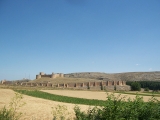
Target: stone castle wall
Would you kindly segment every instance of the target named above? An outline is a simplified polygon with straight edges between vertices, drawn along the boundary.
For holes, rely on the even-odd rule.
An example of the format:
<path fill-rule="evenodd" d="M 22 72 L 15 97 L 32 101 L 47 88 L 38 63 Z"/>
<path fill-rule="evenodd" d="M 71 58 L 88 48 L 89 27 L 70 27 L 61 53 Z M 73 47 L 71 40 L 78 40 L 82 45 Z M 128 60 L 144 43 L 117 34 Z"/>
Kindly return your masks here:
<path fill-rule="evenodd" d="M 62 77 L 63 79 L 64 75 L 63 73 L 58 73 L 54 74 L 56 73 L 48 74 L 43 73 L 45 72 L 40 72 L 37 76 L 36 74 L 36 79 L 45 78 L 52 78 L 53 79 L 58 77 Z"/>
<path fill-rule="evenodd" d="M 91 82 L 75 83 L 68 83 L 54 84 L 47 82 L 49 83 L 32 83 L 24 82 L 18 85 L 25 86 L 34 86 L 47 87 L 62 88 L 68 88 L 79 89 L 83 89 L 98 90 L 130 90 L 130 86 L 127 86 L 125 81 L 102 81 L 98 82 Z M 119 84 L 120 83 L 122 84 Z"/>

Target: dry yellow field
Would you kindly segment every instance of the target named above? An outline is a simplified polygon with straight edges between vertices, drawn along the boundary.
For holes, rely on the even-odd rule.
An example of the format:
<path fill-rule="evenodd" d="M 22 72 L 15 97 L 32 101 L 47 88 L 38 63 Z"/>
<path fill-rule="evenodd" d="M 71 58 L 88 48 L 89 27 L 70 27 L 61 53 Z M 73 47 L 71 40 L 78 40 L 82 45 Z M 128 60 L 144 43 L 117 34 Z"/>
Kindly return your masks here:
<path fill-rule="evenodd" d="M 22 96 L 24 97 L 22 101 L 23 101 L 27 104 L 18 110 L 23 113 L 23 117 L 20 119 L 25 120 L 52 120 L 53 117 L 51 113 L 52 109 L 51 107 L 55 107 L 57 105 L 63 105 L 67 106 L 68 110 L 68 112 L 70 112 L 72 117 L 76 116 L 74 114 L 73 108 L 75 107 L 75 104 L 65 103 L 52 101 L 39 98 L 32 97 L 25 95 Z M 106 100 L 107 95 L 106 92 L 96 91 L 84 91 L 62 90 L 42 90 L 42 91 L 50 93 L 59 95 L 75 97 L 82 98 L 93 99 Z M 0 108 L 1 108 L 5 105 L 7 106 L 11 100 L 15 95 L 15 93 L 13 90 L 7 89 L 0 89 Z M 86 111 L 89 107 L 90 106 L 84 105 L 77 105 L 80 106 L 81 110 Z M 135 95 L 129 95 L 123 94 L 120 96 L 126 96 L 127 98 L 130 97 L 131 99 L 135 98 Z M 144 96 L 144 101 L 147 101 L 150 97 L 148 96 Z M 155 97 L 159 100 L 160 100 L 160 97 Z M 116 93 L 115 93 L 116 96 L 120 94 Z M 111 93 L 110 91 L 109 93 Z"/>
<path fill-rule="evenodd" d="M 64 103 L 52 101 L 39 98 L 32 97 L 25 95 L 22 96 L 24 97 L 22 101 L 23 101 L 27 104 L 25 105 L 21 108 L 20 109 L 19 111 L 23 113 L 23 117 L 20 119 L 25 120 L 52 120 L 53 118 L 52 114 L 51 113 L 52 109 L 50 108 L 53 107 L 57 105 L 63 105 L 67 106 L 68 110 L 68 113 L 69 111 L 74 118 L 74 113 L 73 109 L 75 106 L 75 104 Z M 4 104 L 5 105 L 7 106 L 11 100 L 15 95 L 14 91 L 9 89 L 0 89 L 0 108 L 3 108 Z M 85 105 L 77 105 L 83 110 L 87 110 L 89 106 Z"/>
<path fill-rule="evenodd" d="M 94 99 L 102 100 L 106 100 L 107 95 L 106 92 L 96 91 L 81 91 L 65 90 L 43 90 L 41 91 L 47 92 L 53 94 L 61 95 L 66 96 L 81 98 Z M 126 99 L 130 98 L 133 99 L 137 96 L 135 95 L 121 94 L 121 97 L 126 97 Z M 143 96 L 144 101 L 148 101 L 151 97 L 152 96 Z M 118 93 L 114 93 L 115 96 L 117 96 L 120 94 Z M 154 97 L 157 98 L 160 102 L 160 97 Z M 113 92 L 107 92 L 110 94 Z"/>

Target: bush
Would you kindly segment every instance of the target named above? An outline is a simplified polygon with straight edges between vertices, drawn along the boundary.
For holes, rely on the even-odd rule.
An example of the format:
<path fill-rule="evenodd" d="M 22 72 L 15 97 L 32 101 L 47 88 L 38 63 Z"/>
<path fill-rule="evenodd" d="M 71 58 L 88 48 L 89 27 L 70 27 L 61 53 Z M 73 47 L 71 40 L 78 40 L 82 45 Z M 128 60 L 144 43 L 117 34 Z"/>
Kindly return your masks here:
<path fill-rule="evenodd" d="M 12 120 L 12 116 L 11 111 L 10 111 L 4 106 L 0 111 L 0 120 Z"/>
<path fill-rule="evenodd" d="M 52 110 L 53 120 L 64 120 L 68 119 L 69 120 L 73 119 L 71 113 L 69 113 L 66 106 L 62 105 L 57 105 L 54 107 L 52 107 Z"/>
<path fill-rule="evenodd" d="M 95 107 L 92 109 L 88 110 L 88 112 L 87 113 L 81 112 L 79 107 L 76 106 L 74 110 L 75 110 L 77 120 L 156 120 L 160 119 L 160 102 L 153 97 L 147 102 L 145 102 L 143 101 L 143 97 L 137 96 L 136 97 L 134 100 L 128 99 L 125 103 L 125 97 L 123 98 L 120 97 L 120 95 L 117 97 L 114 96 L 114 94 L 110 94 L 112 95 L 108 95 L 106 103 L 106 105 L 100 108 Z"/>
<path fill-rule="evenodd" d="M 136 82 L 133 82 L 131 85 L 131 90 L 134 91 L 140 91 L 141 90 L 141 86 L 140 83 Z"/>
<path fill-rule="evenodd" d="M 149 91 L 149 90 L 148 86 L 147 88 L 144 88 L 144 91 Z"/>

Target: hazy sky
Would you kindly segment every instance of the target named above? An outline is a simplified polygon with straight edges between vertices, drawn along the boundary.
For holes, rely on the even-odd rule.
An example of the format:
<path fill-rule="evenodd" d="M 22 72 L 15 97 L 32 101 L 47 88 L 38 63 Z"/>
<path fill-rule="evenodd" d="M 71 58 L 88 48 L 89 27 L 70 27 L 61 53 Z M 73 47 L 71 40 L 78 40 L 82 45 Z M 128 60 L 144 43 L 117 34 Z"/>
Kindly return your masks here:
<path fill-rule="evenodd" d="M 49 74 L 53 72 L 58 73 L 89 72 L 101 72 L 112 73 L 123 72 L 146 71 L 160 71 L 160 0 L 0 0 L 0 80 L 4 79 L 11 80 L 27 78 L 35 79 L 35 75 L 41 71 Z"/>

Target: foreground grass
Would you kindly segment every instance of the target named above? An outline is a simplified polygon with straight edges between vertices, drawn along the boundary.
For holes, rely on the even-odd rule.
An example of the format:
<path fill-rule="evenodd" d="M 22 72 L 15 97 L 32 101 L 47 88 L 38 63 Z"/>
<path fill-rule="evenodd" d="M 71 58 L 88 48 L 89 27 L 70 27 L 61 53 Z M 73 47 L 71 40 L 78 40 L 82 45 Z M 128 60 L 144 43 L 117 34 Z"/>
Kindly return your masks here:
<path fill-rule="evenodd" d="M 106 102 L 107 101 L 102 100 L 98 100 L 92 99 L 93 100 L 81 98 L 77 98 L 64 96 L 52 94 L 40 91 L 34 90 L 29 90 L 31 91 L 27 90 L 15 90 L 16 92 L 27 95 L 39 98 L 47 99 L 50 100 L 62 102 L 76 104 L 82 104 L 86 105 L 99 106 L 104 106 Z"/>

